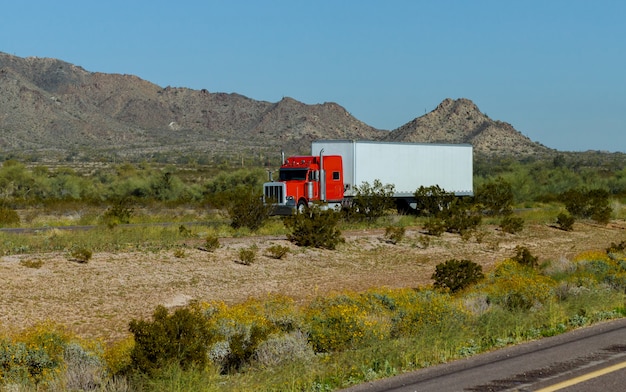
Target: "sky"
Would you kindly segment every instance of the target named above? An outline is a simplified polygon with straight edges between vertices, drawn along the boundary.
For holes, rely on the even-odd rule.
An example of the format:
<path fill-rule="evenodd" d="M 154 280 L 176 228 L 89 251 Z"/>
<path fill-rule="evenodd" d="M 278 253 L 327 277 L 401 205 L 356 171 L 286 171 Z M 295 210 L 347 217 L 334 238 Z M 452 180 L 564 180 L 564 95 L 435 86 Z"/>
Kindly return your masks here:
<path fill-rule="evenodd" d="M 252 99 L 273 102 L 289 97 L 308 104 L 335 102 L 344 107 L 351 115 L 375 128 L 392 130 L 436 108 L 445 98 L 468 98 L 492 119 L 506 122 L 534 141 L 562 151 L 602 150 L 626 152 L 626 0 L 325 0 L 305 1 L 283 0 L 150 0 L 59 0 L 0 0 L 0 51 L 22 57 L 48 57 L 63 60 L 93 72 L 132 74 L 159 85 L 240 94 Z"/>

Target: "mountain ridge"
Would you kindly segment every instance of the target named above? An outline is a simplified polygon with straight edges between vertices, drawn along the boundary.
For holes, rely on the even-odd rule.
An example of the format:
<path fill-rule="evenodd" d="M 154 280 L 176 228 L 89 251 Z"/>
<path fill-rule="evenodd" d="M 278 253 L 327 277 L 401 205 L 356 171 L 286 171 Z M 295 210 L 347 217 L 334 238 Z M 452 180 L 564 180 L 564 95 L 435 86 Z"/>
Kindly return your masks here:
<path fill-rule="evenodd" d="M 236 93 L 226 93 L 167 86 L 162 87 L 134 75 L 93 72 L 61 60 L 35 57 L 21 58 L 0 52 L 0 149 L 6 153 L 26 153 L 41 157 L 91 160 L 124 159 L 177 159 L 184 155 L 211 161 L 248 156 L 263 160 L 281 150 L 291 153 L 307 152 L 312 140 L 329 139 L 371 140 L 430 143 L 471 143 L 477 154 L 488 156 L 541 156 L 556 151 L 530 140 L 507 123 L 490 119 L 468 98 L 446 99 L 432 111 L 393 130 L 376 129 L 352 116 L 345 108 L 334 102 L 308 105 L 287 96 L 277 102 L 258 101 Z"/>

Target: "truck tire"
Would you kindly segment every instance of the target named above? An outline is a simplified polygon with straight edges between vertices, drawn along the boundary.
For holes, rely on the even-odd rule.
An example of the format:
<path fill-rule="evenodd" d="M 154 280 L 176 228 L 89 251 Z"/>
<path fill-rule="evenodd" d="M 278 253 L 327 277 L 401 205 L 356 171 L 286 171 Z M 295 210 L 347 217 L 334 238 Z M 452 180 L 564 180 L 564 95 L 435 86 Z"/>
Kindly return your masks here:
<path fill-rule="evenodd" d="M 305 199 L 300 199 L 298 202 L 296 212 L 299 213 L 304 213 L 306 208 L 308 205 L 308 204 Z"/>

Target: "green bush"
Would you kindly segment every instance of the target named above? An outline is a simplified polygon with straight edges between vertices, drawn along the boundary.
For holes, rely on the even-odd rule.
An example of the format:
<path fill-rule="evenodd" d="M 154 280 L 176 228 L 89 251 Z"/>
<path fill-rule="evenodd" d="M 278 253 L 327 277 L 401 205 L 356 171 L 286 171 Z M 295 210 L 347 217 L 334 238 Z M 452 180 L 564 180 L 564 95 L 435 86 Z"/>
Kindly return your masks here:
<path fill-rule="evenodd" d="M 607 223 L 610 219 L 612 211 L 609 198 L 609 192 L 603 189 L 595 189 L 589 190 L 585 188 L 573 189 L 562 194 L 561 198 L 568 212 L 573 216 L 584 219 L 591 219 L 599 223 Z"/>
<path fill-rule="evenodd" d="M 396 226 L 390 226 L 385 229 L 385 234 L 384 236 L 387 242 L 388 242 L 395 245 L 403 239 L 406 231 L 404 227 Z"/>
<path fill-rule="evenodd" d="M 413 195 L 416 201 L 416 211 L 419 215 L 429 217 L 439 217 L 446 214 L 447 209 L 454 203 L 455 197 L 453 193 L 447 192 L 437 185 L 426 187 L 420 186 Z"/>
<path fill-rule="evenodd" d="M 257 194 L 255 191 L 249 190 L 233 198 L 229 204 L 227 210 L 231 219 L 231 226 L 235 229 L 243 228 L 244 227 L 254 231 L 258 230 L 269 217 L 272 206 L 264 204 L 260 194 Z"/>
<path fill-rule="evenodd" d="M 207 351 L 213 340 L 205 318 L 201 312 L 194 307 L 179 308 L 172 314 L 168 314 L 168 310 L 162 306 L 158 306 L 153 314 L 152 321 L 132 320 L 129 325 L 129 330 L 134 335 L 135 344 L 131 352 L 132 368 L 144 373 L 153 374 L 168 365 L 177 364 L 184 368 L 194 366 L 203 367 L 207 361 Z"/>
<path fill-rule="evenodd" d="M 275 259 L 281 259 L 287 255 L 289 251 L 288 247 L 276 244 L 267 248 L 267 255 Z"/>
<path fill-rule="evenodd" d="M 109 228 L 113 228 L 119 224 L 126 224 L 130 223 L 130 219 L 132 216 L 134 211 L 127 199 L 121 199 L 109 206 L 102 216 L 102 220 Z"/>
<path fill-rule="evenodd" d="M 391 209 L 395 206 L 395 202 L 393 198 L 394 190 L 394 186 L 390 184 L 383 185 L 378 179 L 371 185 L 365 181 L 361 186 L 356 186 L 356 195 L 353 197 L 351 205 L 342 209 L 343 216 L 348 221 L 363 221 L 372 222 L 386 214 Z"/>
<path fill-rule="evenodd" d="M 308 246 L 334 250 L 338 244 L 344 241 L 338 226 L 341 215 L 339 212 L 329 209 L 325 210 L 315 204 L 311 207 L 306 207 L 304 212 L 293 215 L 285 218 L 285 225 L 291 232 L 287 234 L 287 239 L 299 246 Z"/>
<path fill-rule="evenodd" d="M 205 238 L 204 247 L 207 251 L 212 252 L 216 250 L 220 247 L 220 243 L 218 237 L 217 237 L 213 235 L 209 235 Z"/>
<path fill-rule="evenodd" d="M 85 263 L 89 261 L 91 259 L 92 255 L 92 251 L 84 247 L 76 247 L 70 251 L 70 256 L 71 260 L 76 261 L 81 263 Z"/>
<path fill-rule="evenodd" d="M 521 246 L 516 246 L 516 255 L 512 257 L 512 260 L 523 266 L 532 268 L 536 268 L 539 266 L 538 261 L 538 257 L 532 255 L 529 249 L 525 247 Z"/>
<path fill-rule="evenodd" d="M 464 235 L 476 229 L 481 224 L 481 216 L 472 211 L 471 205 L 467 200 L 455 199 L 453 204 L 448 208 L 443 216 L 443 220 L 447 231 L 453 233 Z"/>
<path fill-rule="evenodd" d="M 484 184 L 478 187 L 476 194 L 476 202 L 481 205 L 484 212 L 489 215 L 504 216 L 508 215 L 512 213 L 512 206 L 514 198 L 513 190 L 511 184 L 502 178 L 500 177 L 495 180 Z"/>
<path fill-rule="evenodd" d="M 484 274 L 480 265 L 469 260 L 463 260 L 451 259 L 443 263 L 437 264 L 435 273 L 431 277 L 434 281 L 434 288 L 447 289 L 453 293 L 457 292 L 478 282 L 484 278 Z"/>
<path fill-rule="evenodd" d="M 520 217 L 506 216 L 501 220 L 500 227 L 503 231 L 507 233 L 514 234 L 518 233 L 522 231 L 524 227 L 524 220 Z"/>
<path fill-rule="evenodd" d="M 256 259 L 258 248 L 256 245 L 252 245 L 251 247 L 245 248 L 240 249 L 238 253 L 239 257 L 239 261 L 240 263 L 245 265 L 249 265 L 253 264 Z"/>
<path fill-rule="evenodd" d="M 567 231 L 571 231 L 573 230 L 573 226 L 575 222 L 575 217 L 572 217 L 574 216 L 563 213 L 559 213 L 557 217 L 557 224 L 562 230 Z"/>
<path fill-rule="evenodd" d="M 431 217 L 425 222 L 424 227 L 428 234 L 439 237 L 446 231 L 446 227 L 445 223 L 442 219 Z"/>

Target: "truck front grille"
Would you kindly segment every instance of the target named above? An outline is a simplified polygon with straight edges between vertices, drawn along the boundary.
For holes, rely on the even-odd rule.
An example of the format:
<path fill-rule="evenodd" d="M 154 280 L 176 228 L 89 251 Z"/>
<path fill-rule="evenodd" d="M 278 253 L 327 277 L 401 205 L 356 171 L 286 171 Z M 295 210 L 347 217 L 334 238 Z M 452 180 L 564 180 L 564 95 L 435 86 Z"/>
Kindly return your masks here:
<path fill-rule="evenodd" d="M 285 190 L 284 184 L 280 183 L 265 183 L 264 186 L 264 199 L 265 203 L 285 204 Z"/>

